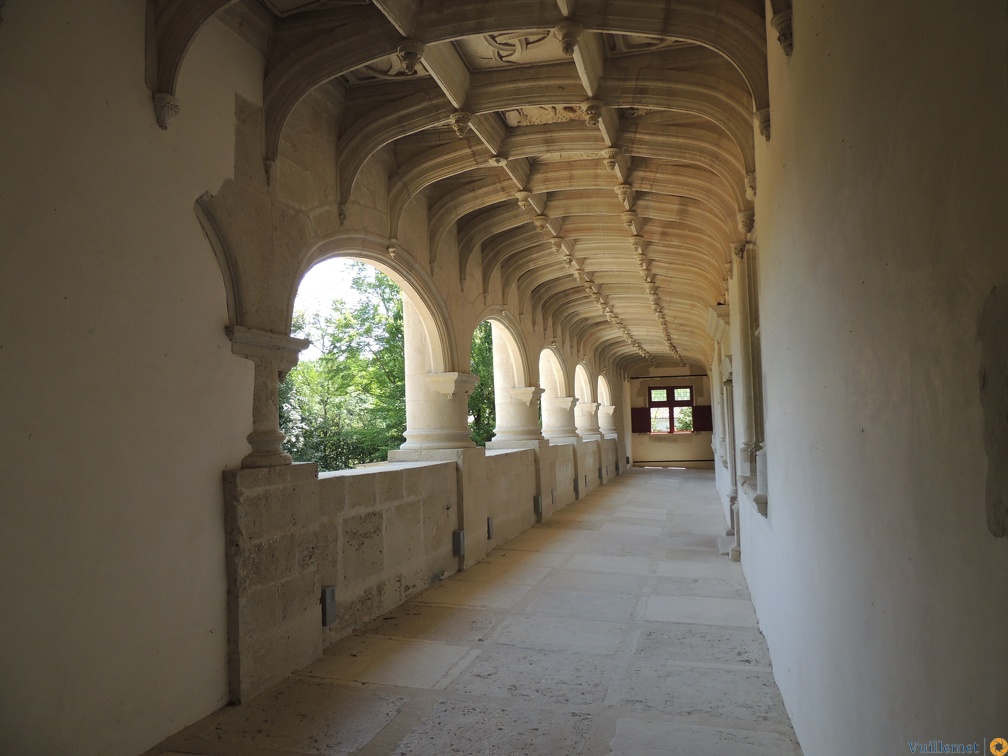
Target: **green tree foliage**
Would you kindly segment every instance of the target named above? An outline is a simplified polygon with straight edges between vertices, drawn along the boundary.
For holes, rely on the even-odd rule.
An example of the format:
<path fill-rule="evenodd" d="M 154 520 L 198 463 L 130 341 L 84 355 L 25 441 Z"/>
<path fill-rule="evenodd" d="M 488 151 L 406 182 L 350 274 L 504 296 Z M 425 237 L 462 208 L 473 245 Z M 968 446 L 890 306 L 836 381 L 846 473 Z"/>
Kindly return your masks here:
<path fill-rule="evenodd" d="M 470 371 L 480 379 L 469 397 L 469 424 L 473 440 L 477 445 L 482 446 L 492 439 L 496 421 L 495 415 L 492 332 L 490 321 L 483 321 L 476 329 L 473 336 Z"/>
<path fill-rule="evenodd" d="M 679 407 L 675 409 L 675 415 L 674 419 L 676 431 L 693 431 L 693 407 Z"/>
<path fill-rule="evenodd" d="M 344 469 L 360 463 L 384 461 L 389 450 L 401 446 L 405 429 L 405 393 L 402 296 L 398 287 L 384 275 L 360 263 L 353 265 L 352 287 L 360 296 L 359 302 L 351 308 L 342 300 L 334 301 L 328 313 L 295 313 L 293 332 L 309 339 L 323 353 L 318 358 L 301 362 L 290 372 L 280 388 L 280 427 L 288 437 L 284 448 L 298 461 L 317 461 L 321 470 Z"/>

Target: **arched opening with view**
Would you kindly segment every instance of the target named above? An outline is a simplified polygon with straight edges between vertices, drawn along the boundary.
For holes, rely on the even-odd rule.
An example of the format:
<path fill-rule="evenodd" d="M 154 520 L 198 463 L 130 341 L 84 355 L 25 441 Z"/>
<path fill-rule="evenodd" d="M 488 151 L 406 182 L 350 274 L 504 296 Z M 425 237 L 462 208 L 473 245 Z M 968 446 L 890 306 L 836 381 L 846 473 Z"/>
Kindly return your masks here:
<path fill-rule="evenodd" d="M 496 425 L 495 384 L 495 356 L 494 351 L 495 333 L 489 320 L 483 320 L 473 332 L 470 360 L 470 372 L 477 380 L 468 398 L 468 422 L 473 442 L 478 446 L 484 447 L 493 438 Z"/>
<path fill-rule="evenodd" d="M 497 315 L 488 319 L 492 335 L 494 390 L 496 421 L 493 442 L 500 444 L 540 440 L 542 436 L 538 399 L 543 390 L 531 384 L 527 351 L 516 327 L 506 319 L 506 315 Z"/>
<path fill-rule="evenodd" d="M 281 428 L 287 437 L 283 448 L 297 461 L 315 461 L 323 471 L 345 469 L 358 464 L 385 461 L 390 450 L 401 447 L 406 429 L 403 294 L 398 284 L 381 271 L 354 258 L 328 259 L 313 266 L 300 282 L 292 313 L 292 334 L 312 342 L 280 386 L 279 405 Z"/>

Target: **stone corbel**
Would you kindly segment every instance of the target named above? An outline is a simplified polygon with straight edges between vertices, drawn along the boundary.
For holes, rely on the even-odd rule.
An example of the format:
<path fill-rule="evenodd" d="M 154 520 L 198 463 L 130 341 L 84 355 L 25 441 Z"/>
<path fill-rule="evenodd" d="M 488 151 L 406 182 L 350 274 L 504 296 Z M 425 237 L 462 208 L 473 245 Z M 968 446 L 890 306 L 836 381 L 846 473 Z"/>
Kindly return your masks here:
<path fill-rule="evenodd" d="M 416 75 L 416 67 L 420 61 L 424 51 L 424 44 L 411 39 L 407 39 L 397 47 L 396 53 L 402 64 L 405 75 L 410 76 Z"/>
<path fill-rule="evenodd" d="M 445 395 L 449 399 L 453 399 L 459 390 L 468 396 L 479 381 L 478 376 L 467 373 L 453 372 L 444 372 L 442 373 L 431 373 L 426 376 L 426 385 L 429 390 Z"/>
<path fill-rule="evenodd" d="M 527 407 L 531 407 L 532 402 L 536 399 L 543 393 L 544 389 L 534 386 L 526 386 L 524 387 L 514 387 L 510 389 L 510 394 L 512 399 L 523 404 Z"/>
<path fill-rule="evenodd" d="M 790 58 L 793 51 L 792 9 L 789 8 L 774 15 L 771 19 L 771 25 L 778 34 L 777 38 L 786 56 Z"/>
<path fill-rule="evenodd" d="M 764 108 L 755 112 L 753 117 L 760 134 L 763 136 L 766 141 L 770 140 L 771 133 L 770 128 L 770 112 L 769 108 Z"/>
<path fill-rule="evenodd" d="M 737 220 L 741 231 L 747 235 L 752 233 L 755 225 L 755 217 L 754 210 L 748 209 L 737 214 Z"/>
<path fill-rule="evenodd" d="M 232 343 L 232 354 L 251 360 L 254 364 L 253 403 L 252 411 L 253 429 L 247 439 L 253 451 L 240 462 L 243 468 L 269 467 L 292 464 L 292 457 L 281 450 L 285 436 L 279 428 L 279 384 L 286 376 L 287 372 L 297 364 L 299 353 L 309 346 L 309 340 L 238 326 L 228 326 L 226 332 Z"/>
<path fill-rule="evenodd" d="M 581 109 L 585 117 L 585 122 L 588 127 L 597 127 L 600 121 L 603 104 L 599 100 L 593 99 L 588 99 L 581 103 Z"/>
<path fill-rule="evenodd" d="M 553 31 L 553 35 L 560 43 L 563 54 L 567 56 L 573 56 L 577 42 L 583 30 L 582 26 L 568 19 L 564 19 Z"/>
<path fill-rule="evenodd" d="M 466 134 L 470 127 L 472 117 L 469 113 L 461 111 L 456 111 L 450 118 L 450 123 L 456 135 L 460 138 Z"/>
<path fill-rule="evenodd" d="M 180 103 L 175 97 L 169 94 L 157 92 L 153 94 L 153 100 L 156 120 L 159 127 L 163 130 L 167 130 L 170 121 L 180 113 Z"/>
<path fill-rule="evenodd" d="M 757 194 L 757 181 L 755 172 L 746 173 L 745 180 L 745 192 L 746 198 L 750 201 L 754 201 Z"/>

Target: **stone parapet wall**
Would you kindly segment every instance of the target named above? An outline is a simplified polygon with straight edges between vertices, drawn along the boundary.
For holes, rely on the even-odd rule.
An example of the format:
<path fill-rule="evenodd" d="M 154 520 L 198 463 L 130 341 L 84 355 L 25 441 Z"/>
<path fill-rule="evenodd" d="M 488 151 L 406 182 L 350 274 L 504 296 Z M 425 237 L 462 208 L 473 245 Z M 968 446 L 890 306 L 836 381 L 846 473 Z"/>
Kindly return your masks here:
<path fill-rule="evenodd" d="M 229 695 L 231 702 L 238 703 L 273 685 L 294 670 L 309 663 L 321 654 L 323 634 L 319 616 L 320 581 L 317 566 L 319 547 L 319 494 L 317 464 L 311 463 L 272 468 L 229 470 L 224 472 L 228 621 Z"/>
<path fill-rule="evenodd" d="M 576 500 L 575 488 L 576 466 L 575 444 L 563 443 L 550 446 L 550 452 L 554 459 L 555 477 L 552 495 L 548 499 L 544 495 L 543 508 L 543 519 L 546 519 L 555 512 L 565 507 Z"/>
<path fill-rule="evenodd" d="M 452 551 L 452 533 L 458 526 L 458 493 L 456 465 L 451 462 L 434 463 L 389 463 L 323 474 L 319 480 L 321 516 L 319 530 L 320 554 L 318 567 L 322 584 L 336 587 L 336 622 L 327 628 L 326 643 L 336 640 L 457 570 L 458 562 Z"/>

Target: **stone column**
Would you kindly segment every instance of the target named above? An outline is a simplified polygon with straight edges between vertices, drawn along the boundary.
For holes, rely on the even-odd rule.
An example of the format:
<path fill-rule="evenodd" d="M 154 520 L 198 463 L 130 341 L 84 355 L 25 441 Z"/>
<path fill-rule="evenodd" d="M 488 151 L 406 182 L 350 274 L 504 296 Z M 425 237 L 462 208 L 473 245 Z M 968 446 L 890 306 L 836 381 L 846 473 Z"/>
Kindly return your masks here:
<path fill-rule="evenodd" d="M 539 421 L 539 403 L 543 388 L 529 386 L 507 389 L 501 388 L 497 389 L 495 398 L 496 426 L 494 433 L 493 443 L 520 441 L 535 441 L 542 440 L 543 436 Z"/>
<path fill-rule="evenodd" d="M 576 417 L 581 421 L 576 423 L 578 435 L 584 440 L 599 440 L 603 436 L 601 435 L 597 413 L 600 405 L 596 402 L 585 402 L 579 404 L 577 408 Z"/>
<path fill-rule="evenodd" d="M 478 380 L 477 376 L 458 372 L 427 373 L 420 382 L 414 379 L 412 389 L 407 383 L 407 429 L 404 435 L 406 440 L 400 449 L 407 450 L 438 449 L 458 449 L 476 446 L 471 438 L 468 423 L 468 397 Z"/>
<path fill-rule="evenodd" d="M 434 335 L 429 334 L 423 318 L 408 298 L 404 297 L 403 308 L 406 420 L 405 442 L 401 448 L 405 450 L 446 449 L 466 448 L 475 446 L 468 427 L 468 396 L 479 379 L 469 373 L 443 371 L 443 358 Z"/>
<path fill-rule="evenodd" d="M 232 350 L 235 355 L 251 360 L 254 364 L 253 405 L 252 409 L 253 429 L 247 439 L 253 451 L 241 461 L 242 468 L 257 468 L 292 464 L 292 457 L 281 449 L 286 436 L 281 432 L 279 424 L 279 386 L 289 370 L 297 364 L 299 353 L 310 345 L 308 340 L 237 326 L 229 326 L 226 331 L 232 343 Z"/>
<path fill-rule="evenodd" d="M 616 425 L 614 412 L 615 410 L 615 405 L 599 405 L 598 412 L 599 428 L 602 435 L 607 438 L 617 438 L 618 434 L 618 429 Z"/>
<path fill-rule="evenodd" d="M 551 400 L 543 402 L 543 435 L 552 442 L 572 441 L 580 439 L 577 430 L 574 418 L 574 408 L 578 401 L 577 397 L 555 397 Z"/>

